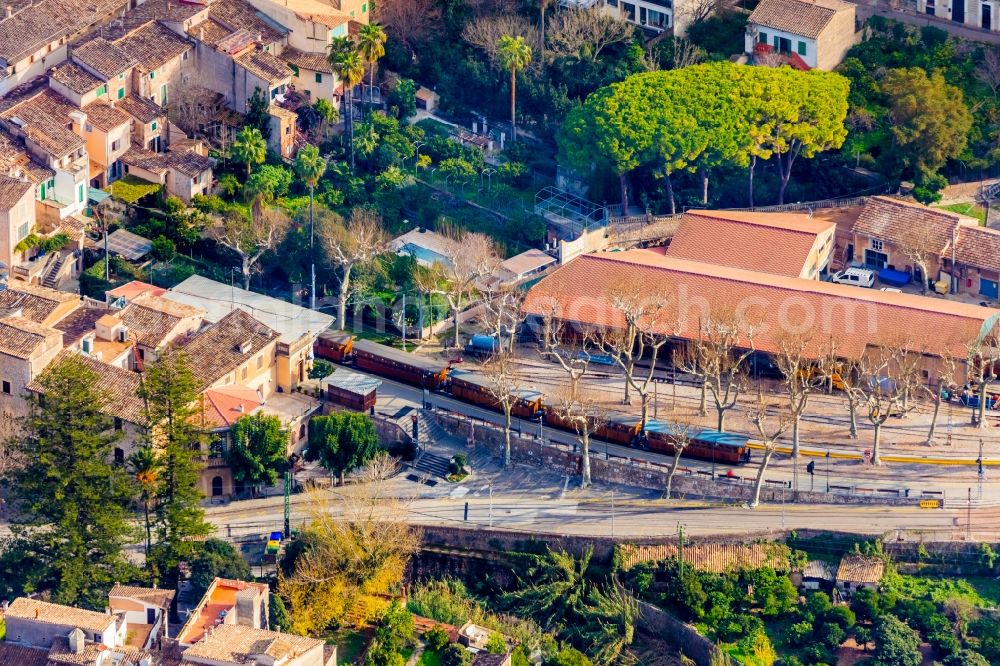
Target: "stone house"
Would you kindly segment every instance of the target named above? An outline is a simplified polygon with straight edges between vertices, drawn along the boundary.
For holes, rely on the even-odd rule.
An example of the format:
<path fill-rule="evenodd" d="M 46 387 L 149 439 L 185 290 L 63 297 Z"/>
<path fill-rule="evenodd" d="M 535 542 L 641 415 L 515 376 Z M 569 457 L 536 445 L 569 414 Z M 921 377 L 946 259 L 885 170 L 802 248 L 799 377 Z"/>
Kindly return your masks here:
<path fill-rule="evenodd" d="M 842 558 L 837 570 L 835 583 L 838 590 L 847 597 L 851 596 L 858 589 L 877 589 L 885 572 L 885 562 L 880 558 L 853 554 L 846 555 Z"/>
<path fill-rule="evenodd" d="M 124 646 L 126 638 L 126 623 L 123 616 L 86 610 L 22 597 L 18 597 L 3 610 L 6 627 L 6 640 L 21 645 L 49 648 L 59 638 L 67 637 L 73 630 L 82 630 L 86 640 L 110 648 Z"/>

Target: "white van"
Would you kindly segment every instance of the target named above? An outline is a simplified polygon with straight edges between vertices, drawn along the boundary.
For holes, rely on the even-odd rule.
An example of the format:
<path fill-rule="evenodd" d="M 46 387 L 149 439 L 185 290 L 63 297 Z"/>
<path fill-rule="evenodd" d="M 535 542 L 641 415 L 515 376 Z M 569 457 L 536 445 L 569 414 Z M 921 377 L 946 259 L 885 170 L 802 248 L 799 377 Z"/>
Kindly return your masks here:
<path fill-rule="evenodd" d="M 874 271 L 861 268 L 852 267 L 838 272 L 834 274 L 830 277 L 831 282 L 856 286 L 870 288 L 874 285 L 876 275 Z"/>

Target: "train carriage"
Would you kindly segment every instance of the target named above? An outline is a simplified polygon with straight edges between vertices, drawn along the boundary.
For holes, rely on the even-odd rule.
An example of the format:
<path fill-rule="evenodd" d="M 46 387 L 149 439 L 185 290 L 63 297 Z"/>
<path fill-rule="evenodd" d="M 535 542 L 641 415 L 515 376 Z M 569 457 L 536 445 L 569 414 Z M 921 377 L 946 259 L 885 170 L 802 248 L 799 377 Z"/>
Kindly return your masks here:
<path fill-rule="evenodd" d="M 354 342 L 354 336 L 346 333 L 341 333 L 331 330 L 325 330 L 318 335 L 314 344 L 314 353 L 316 357 L 321 358 L 335 362 L 342 363 L 351 355 Z"/>
<path fill-rule="evenodd" d="M 449 388 L 451 395 L 459 399 L 494 410 L 502 411 L 502 406 L 490 390 L 490 381 L 488 377 L 464 370 L 453 370 L 449 377 Z M 528 389 L 516 389 L 510 393 L 515 397 L 512 406 L 512 416 L 523 418 L 535 418 L 542 409 L 543 403 L 543 396 L 540 392 Z"/>
<path fill-rule="evenodd" d="M 741 465 L 750 460 L 750 451 L 747 437 L 732 433 L 726 433 L 713 430 L 703 430 L 692 436 L 681 456 L 728 464 Z M 646 425 L 644 433 L 647 446 L 652 451 L 671 455 L 675 453 L 675 436 L 669 425 L 651 419 Z"/>
<path fill-rule="evenodd" d="M 429 359 L 366 340 L 358 340 L 353 343 L 355 365 L 358 369 L 371 372 L 422 388 L 434 390 L 442 386 L 446 380 L 449 367 L 448 361 Z"/>

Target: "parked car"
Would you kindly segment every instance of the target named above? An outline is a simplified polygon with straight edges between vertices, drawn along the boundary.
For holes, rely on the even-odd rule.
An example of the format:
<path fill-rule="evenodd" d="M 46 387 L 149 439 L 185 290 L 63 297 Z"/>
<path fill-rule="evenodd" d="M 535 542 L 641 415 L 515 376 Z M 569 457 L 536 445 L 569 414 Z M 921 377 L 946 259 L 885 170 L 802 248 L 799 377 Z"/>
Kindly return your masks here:
<path fill-rule="evenodd" d="M 831 282 L 869 288 L 873 287 L 875 280 L 875 272 L 867 269 L 853 267 L 837 272 L 830 277 Z"/>

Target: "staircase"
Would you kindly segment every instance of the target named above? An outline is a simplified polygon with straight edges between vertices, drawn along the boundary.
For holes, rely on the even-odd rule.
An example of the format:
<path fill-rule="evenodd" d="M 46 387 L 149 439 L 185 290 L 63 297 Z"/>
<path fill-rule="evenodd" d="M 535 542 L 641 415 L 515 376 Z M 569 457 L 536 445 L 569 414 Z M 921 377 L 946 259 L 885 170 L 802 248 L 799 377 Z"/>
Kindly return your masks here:
<path fill-rule="evenodd" d="M 59 280 L 59 275 L 66 258 L 65 253 L 53 254 L 56 259 L 50 261 L 46 269 L 42 279 L 43 286 L 54 289 L 58 288 Z"/>
<path fill-rule="evenodd" d="M 430 452 L 438 442 L 450 440 L 454 442 L 457 438 L 446 431 L 439 425 L 435 419 L 431 418 L 425 410 L 417 410 L 418 435 L 417 439 L 418 451 L 417 459 L 410 465 L 414 469 L 428 475 L 442 478 L 446 478 L 450 472 L 450 458 Z"/>
<path fill-rule="evenodd" d="M 419 454 L 415 461 L 410 465 L 413 469 L 429 476 L 445 478 L 450 474 L 450 459 L 427 452 L 424 452 Z"/>

